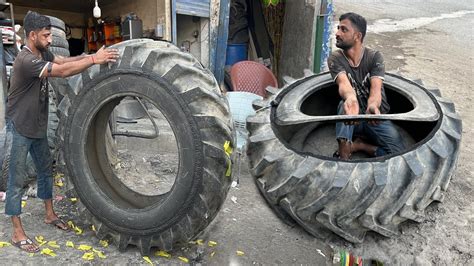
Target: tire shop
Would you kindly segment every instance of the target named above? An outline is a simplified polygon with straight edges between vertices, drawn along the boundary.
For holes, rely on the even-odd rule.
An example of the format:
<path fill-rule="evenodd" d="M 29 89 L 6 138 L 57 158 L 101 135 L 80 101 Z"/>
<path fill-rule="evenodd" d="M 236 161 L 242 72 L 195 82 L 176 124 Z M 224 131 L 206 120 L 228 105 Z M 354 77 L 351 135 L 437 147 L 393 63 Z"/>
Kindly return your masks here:
<path fill-rule="evenodd" d="M 214 73 L 218 81 L 222 81 L 223 77 L 216 69 L 226 66 L 230 75 L 230 66 L 239 61 L 247 60 L 256 61 L 270 68 L 275 76 L 282 82 L 281 77 L 286 76 L 298 77 L 303 75 L 303 68 L 318 72 L 329 52 L 329 36 L 332 19 L 332 1 L 286 1 L 246 0 L 219 1 L 213 0 L 196 1 L 188 0 L 136 0 L 132 1 L 120 0 L 105 0 L 69 1 L 47 0 L 39 1 L 14 0 L 1 3 L 3 12 L 3 27 L 14 27 L 20 38 L 24 38 L 21 26 L 24 16 L 29 9 L 63 20 L 57 21 L 59 29 L 63 27 L 67 41 L 59 40 L 52 44 L 57 53 L 71 56 L 94 52 L 103 45 L 109 46 L 128 39 L 147 38 L 170 41 L 177 45 L 181 50 L 189 52 Z M 228 80 L 226 88 L 232 90 L 232 84 Z M 228 56 L 221 57 L 225 49 Z M 227 36 L 228 42 L 221 42 Z M 219 16 L 226 13 L 230 16 Z M 14 18 L 13 24 L 10 17 Z"/>

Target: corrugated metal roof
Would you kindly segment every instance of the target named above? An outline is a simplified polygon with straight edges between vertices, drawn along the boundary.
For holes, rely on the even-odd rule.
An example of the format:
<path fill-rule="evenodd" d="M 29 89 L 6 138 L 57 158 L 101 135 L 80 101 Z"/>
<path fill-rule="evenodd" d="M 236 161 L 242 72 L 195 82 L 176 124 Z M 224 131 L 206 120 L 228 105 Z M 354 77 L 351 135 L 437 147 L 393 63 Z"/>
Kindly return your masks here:
<path fill-rule="evenodd" d="M 210 17 L 210 0 L 176 0 L 176 13 L 179 14 L 189 15 L 201 17 Z"/>

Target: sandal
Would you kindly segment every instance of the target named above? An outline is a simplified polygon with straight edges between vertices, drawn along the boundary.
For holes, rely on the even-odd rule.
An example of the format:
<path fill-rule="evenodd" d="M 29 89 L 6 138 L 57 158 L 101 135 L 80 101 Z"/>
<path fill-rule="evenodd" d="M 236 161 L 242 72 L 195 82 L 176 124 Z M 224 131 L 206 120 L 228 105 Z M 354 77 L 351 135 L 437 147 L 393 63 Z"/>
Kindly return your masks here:
<path fill-rule="evenodd" d="M 36 245 L 31 239 L 27 238 L 26 240 L 22 240 L 17 242 L 15 242 L 12 240 L 11 239 L 11 244 L 16 247 L 28 253 L 36 253 L 40 251 L 39 247 L 37 246 Z M 32 246 L 35 248 L 30 250 L 26 247 L 28 246 Z"/>
<path fill-rule="evenodd" d="M 68 225 L 62 220 L 60 219 L 56 219 L 49 223 L 45 223 L 51 225 L 63 231 L 67 231 L 66 232 L 70 231 L 70 229 Z"/>

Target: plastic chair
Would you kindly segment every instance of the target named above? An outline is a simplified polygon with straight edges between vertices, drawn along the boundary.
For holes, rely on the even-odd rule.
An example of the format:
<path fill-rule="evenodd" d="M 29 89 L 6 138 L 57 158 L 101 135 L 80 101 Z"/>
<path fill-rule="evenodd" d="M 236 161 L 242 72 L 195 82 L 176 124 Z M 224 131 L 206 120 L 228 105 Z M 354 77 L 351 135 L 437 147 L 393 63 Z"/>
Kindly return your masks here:
<path fill-rule="evenodd" d="M 234 91 L 243 91 L 253 93 L 265 97 L 266 93 L 265 89 L 269 86 L 273 87 L 278 88 L 278 84 L 277 80 L 273 74 L 268 68 L 261 64 L 253 61 L 240 61 L 232 66 L 230 75 L 231 79 L 232 86 Z"/>

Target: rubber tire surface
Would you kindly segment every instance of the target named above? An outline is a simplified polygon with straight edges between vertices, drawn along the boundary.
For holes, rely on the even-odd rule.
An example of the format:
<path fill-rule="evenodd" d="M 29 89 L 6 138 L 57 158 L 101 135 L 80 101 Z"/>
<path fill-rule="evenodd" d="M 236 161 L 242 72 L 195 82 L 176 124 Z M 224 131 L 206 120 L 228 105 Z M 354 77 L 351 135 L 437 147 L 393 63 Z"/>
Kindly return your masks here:
<path fill-rule="evenodd" d="M 268 106 L 258 110 L 255 116 L 248 118 L 247 125 L 249 132 L 248 156 L 251 171 L 262 194 L 277 214 L 288 222 L 296 222 L 312 235 L 325 239 L 334 233 L 351 242 L 361 243 L 367 231 L 374 231 L 389 238 L 399 234 L 399 225 L 408 219 L 419 222 L 424 221 L 424 210 L 432 201 L 442 201 L 458 159 L 462 128 L 460 117 L 455 111 L 454 104 L 441 96 L 439 90 L 427 90 L 420 85 L 416 85 L 422 90 L 426 91 L 426 100 L 434 102 L 441 116 L 436 126 L 428 136 L 404 153 L 387 157 L 380 160 L 374 159 L 361 162 L 340 161 L 332 158 L 298 153 L 283 144 L 278 137 L 278 132 L 274 132 L 271 122 L 271 107 L 275 94 L 264 102 L 257 103 L 253 106 Z M 414 83 L 392 74 L 406 84 Z M 293 84 L 304 82 L 313 78 L 309 77 Z M 270 88 L 270 93 L 277 93 Z M 284 99 L 278 104 L 285 104 Z M 290 85 L 287 89 L 291 89 L 294 85 Z"/>
<path fill-rule="evenodd" d="M 52 28 L 53 27 L 59 29 L 63 31 L 65 31 L 65 24 L 63 20 L 62 22 L 62 20 L 55 17 L 49 16 L 45 16 L 48 17 L 50 20 Z"/>
<path fill-rule="evenodd" d="M 51 47 L 63 48 L 69 51 L 69 44 L 67 40 L 62 38 L 53 36 L 52 43 L 51 42 Z"/>
<path fill-rule="evenodd" d="M 126 249 L 128 245 L 136 245 L 143 255 L 150 254 L 150 247 L 158 247 L 165 250 L 170 250 L 178 243 L 186 243 L 202 231 L 213 219 L 222 205 L 230 186 L 231 177 L 225 175 L 231 164 L 231 160 L 224 150 L 224 142 L 229 141 L 234 144 L 232 120 L 227 101 L 222 95 L 213 75 L 189 54 L 182 52 L 172 44 L 143 39 L 124 42 L 113 46 L 119 50 L 121 57 L 115 64 L 92 67 L 80 74 L 69 78 L 62 92 L 62 100 L 58 107 L 60 121 L 57 133 L 60 140 L 60 168 L 65 167 L 67 175 L 71 180 L 75 190 L 83 205 L 79 212 L 96 227 L 96 233 L 99 238 L 112 238 L 120 250 Z M 157 104 L 168 119 L 176 136 L 180 158 L 180 166 L 175 183 L 166 200 L 158 204 L 135 207 L 148 200 L 139 196 L 133 200 L 126 199 L 113 189 L 120 186 L 120 182 L 107 182 L 103 172 L 92 172 L 90 162 L 96 162 L 95 158 L 89 160 L 85 155 L 101 149 L 96 146 L 103 142 L 99 138 L 94 147 L 87 140 L 87 136 L 100 128 L 99 124 L 92 126 L 91 122 L 101 117 L 100 112 L 107 101 L 120 93 L 130 93 L 152 100 Z"/>

